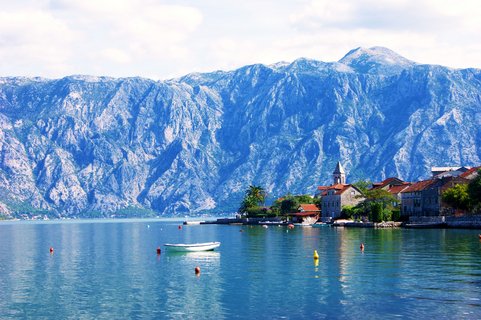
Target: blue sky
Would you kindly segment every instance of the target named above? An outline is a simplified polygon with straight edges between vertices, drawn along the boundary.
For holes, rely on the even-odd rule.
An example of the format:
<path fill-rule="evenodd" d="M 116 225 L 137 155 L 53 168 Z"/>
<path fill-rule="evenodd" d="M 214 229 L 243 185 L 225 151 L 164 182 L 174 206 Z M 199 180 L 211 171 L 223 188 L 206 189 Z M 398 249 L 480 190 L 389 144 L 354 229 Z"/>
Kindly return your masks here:
<path fill-rule="evenodd" d="M 258 63 L 270 64 L 281 61 L 292 61 L 301 57 L 325 61 L 336 61 L 353 48 L 360 47 L 385 46 L 416 62 L 438 64 L 456 68 L 474 67 L 481 68 L 481 11 L 476 1 L 466 0 L 449 1 L 445 0 L 292 0 L 288 1 L 262 0 L 255 1 L 213 0 L 27 0 L 0 0 L 0 76 L 37 76 L 57 78 L 73 74 L 103 75 L 117 77 L 138 76 L 156 79 L 166 79 L 191 73 L 234 69 L 244 65 Z"/>

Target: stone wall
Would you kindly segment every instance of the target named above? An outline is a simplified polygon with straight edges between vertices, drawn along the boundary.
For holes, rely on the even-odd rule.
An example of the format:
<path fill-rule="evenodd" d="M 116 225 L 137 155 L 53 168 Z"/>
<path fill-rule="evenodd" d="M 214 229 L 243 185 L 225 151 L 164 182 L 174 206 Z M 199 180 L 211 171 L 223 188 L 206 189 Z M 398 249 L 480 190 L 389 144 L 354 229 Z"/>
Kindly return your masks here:
<path fill-rule="evenodd" d="M 450 216 L 446 217 L 445 221 L 448 227 L 457 228 L 481 228 L 481 215 L 469 215 L 471 216 L 466 216 L 458 217 Z"/>
<path fill-rule="evenodd" d="M 467 215 L 458 217 L 454 216 L 433 216 L 409 217 L 409 223 L 416 224 L 430 224 L 445 223 L 447 227 L 454 228 L 481 228 L 481 215 Z"/>
<path fill-rule="evenodd" d="M 409 223 L 414 224 L 433 224 L 444 223 L 445 221 L 445 217 L 443 216 L 412 216 L 410 217 L 409 218 Z"/>

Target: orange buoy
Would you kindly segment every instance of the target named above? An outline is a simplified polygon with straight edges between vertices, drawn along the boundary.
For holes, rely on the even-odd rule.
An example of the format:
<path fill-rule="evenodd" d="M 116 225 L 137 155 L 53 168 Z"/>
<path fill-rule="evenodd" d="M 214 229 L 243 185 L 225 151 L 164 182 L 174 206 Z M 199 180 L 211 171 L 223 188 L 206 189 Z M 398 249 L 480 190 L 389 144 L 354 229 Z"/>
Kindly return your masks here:
<path fill-rule="evenodd" d="M 362 242 L 360 245 L 360 250 L 363 251 L 364 251 L 364 245 Z"/>
<path fill-rule="evenodd" d="M 195 273 L 197 276 L 200 275 L 200 268 L 201 267 L 197 266 L 195 268 Z"/>
<path fill-rule="evenodd" d="M 50 246 L 49 251 L 52 255 L 54 253 L 54 249 L 55 248 L 51 247 Z"/>
<path fill-rule="evenodd" d="M 161 254 L 161 248 L 159 247 L 157 247 L 156 251 L 158 256 L 159 255 Z"/>

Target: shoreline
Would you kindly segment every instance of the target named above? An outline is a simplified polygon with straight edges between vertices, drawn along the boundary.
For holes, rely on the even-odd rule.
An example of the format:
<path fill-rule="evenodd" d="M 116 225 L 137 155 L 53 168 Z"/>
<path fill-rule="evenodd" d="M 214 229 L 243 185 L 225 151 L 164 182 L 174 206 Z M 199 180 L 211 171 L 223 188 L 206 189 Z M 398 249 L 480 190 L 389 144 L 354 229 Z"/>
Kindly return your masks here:
<path fill-rule="evenodd" d="M 481 216 L 474 216 L 470 217 L 448 217 L 451 219 L 445 219 L 441 222 L 399 222 L 389 221 L 376 223 L 372 222 L 357 222 L 349 220 L 339 220 L 331 223 L 327 223 L 328 226 L 336 227 L 357 228 L 390 229 L 481 229 Z M 280 226 L 287 226 L 291 223 L 278 220 L 279 219 L 247 218 L 220 218 L 218 219 L 199 223 L 202 224 L 242 225 L 251 225 L 267 226 L 271 225 Z M 314 225 L 303 225 L 295 224 L 295 226 L 311 227 Z"/>

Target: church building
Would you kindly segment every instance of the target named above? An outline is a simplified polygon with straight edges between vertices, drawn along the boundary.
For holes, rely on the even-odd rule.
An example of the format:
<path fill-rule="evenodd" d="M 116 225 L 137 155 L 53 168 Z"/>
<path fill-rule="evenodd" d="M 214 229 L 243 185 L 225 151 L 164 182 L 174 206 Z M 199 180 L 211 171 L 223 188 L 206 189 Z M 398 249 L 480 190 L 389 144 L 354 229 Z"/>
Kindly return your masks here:
<path fill-rule="evenodd" d="M 333 172 L 333 184 L 330 186 L 319 186 L 318 189 L 322 204 L 321 213 L 322 221 L 327 222 L 340 217 L 343 206 L 349 205 L 350 206 L 354 206 L 363 201 L 362 192 L 354 186 L 350 184 L 346 184 L 346 176 L 345 171 L 340 162 L 338 162 Z"/>

